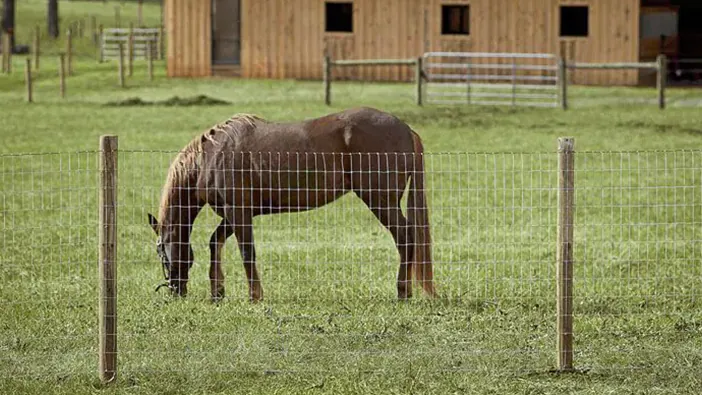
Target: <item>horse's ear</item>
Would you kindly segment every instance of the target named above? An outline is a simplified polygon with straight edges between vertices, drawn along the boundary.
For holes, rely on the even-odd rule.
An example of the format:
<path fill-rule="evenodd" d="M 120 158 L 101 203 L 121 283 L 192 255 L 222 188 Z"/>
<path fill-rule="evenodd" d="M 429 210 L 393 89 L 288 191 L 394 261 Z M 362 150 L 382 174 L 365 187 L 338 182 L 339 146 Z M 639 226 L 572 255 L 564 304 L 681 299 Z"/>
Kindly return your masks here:
<path fill-rule="evenodd" d="M 150 213 L 148 213 L 148 217 L 149 223 L 152 228 L 157 235 L 158 235 L 158 222 L 156 218 Z"/>

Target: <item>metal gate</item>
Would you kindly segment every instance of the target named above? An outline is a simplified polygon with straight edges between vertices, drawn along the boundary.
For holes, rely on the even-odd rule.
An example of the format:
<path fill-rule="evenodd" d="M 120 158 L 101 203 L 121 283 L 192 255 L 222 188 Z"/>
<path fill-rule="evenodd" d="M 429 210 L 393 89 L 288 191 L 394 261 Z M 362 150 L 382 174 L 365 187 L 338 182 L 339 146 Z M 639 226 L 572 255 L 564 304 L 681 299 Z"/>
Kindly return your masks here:
<path fill-rule="evenodd" d="M 558 60 L 555 55 L 538 53 L 480 53 L 458 52 L 428 52 L 423 55 L 423 69 L 426 80 L 425 96 L 428 103 L 454 103 L 496 105 L 555 107 L 559 104 L 558 89 Z"/>

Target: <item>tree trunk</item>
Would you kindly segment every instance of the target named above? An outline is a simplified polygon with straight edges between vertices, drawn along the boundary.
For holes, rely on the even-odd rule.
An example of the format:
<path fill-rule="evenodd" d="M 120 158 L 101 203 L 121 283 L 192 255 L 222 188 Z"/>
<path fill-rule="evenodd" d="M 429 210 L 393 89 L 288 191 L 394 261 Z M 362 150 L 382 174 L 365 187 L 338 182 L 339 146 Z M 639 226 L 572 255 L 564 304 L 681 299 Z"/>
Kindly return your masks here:
<path fill-rule="evenodd" d="M 13 49 L 15 46 L 15 0 L 3 0 L 2 32 L 10 35 L 10 49 Z M 3 52 L 8 49 L 3 48 Z"/>
<path fill-rule="evenodd" d="M 59 38 L 59 30 L 58 7 L 58 0 L 48 0 L 48 15 L 47 19 L 49 36 L 53 38 Z"/>

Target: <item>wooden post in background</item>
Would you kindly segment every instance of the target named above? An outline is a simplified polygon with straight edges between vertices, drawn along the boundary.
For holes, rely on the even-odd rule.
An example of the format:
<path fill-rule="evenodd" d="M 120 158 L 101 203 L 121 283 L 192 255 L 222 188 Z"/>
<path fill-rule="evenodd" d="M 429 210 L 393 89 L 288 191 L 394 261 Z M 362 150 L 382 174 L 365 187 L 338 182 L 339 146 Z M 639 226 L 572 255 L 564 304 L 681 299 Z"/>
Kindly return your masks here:
<path fill-rule="evenodd" d="M 416 94 L 416 101 L 417 105 L 422 106 L 423 104 L 423 58 L 418 56 L 417 61 L 415 68 L 415 72 Z"/>
<path fill-rule="evenodd" d="M 149 81 L 153 81 L 153 62 L 154 52 L 155 46 L 153 41 L 147 41 L 146 50 L 146 54 L 148 71 L 148 75 Z"/>
<path fill-rule="evenodd" d="M 159 25 L 159 30 L 157 34 L 157 39 L 158 59 L 163 61 L 164 57 L 164 29 L 163 25 Z"/>
<path fill-rule="evenodd" d="M 91 39 L 94 45 L 97 46 L 98 44 L 98 39 L 97 32 L 98 27 L 97 20 L 96 16 L 92 15 L 91 14 L 90 19 L 89 30 Z"/>
<path fill-rule="evenodd" d="M 12 65 L 12 57 L 11 40 L 11 36 L 6 33 L 2 35 L 2 52 L 4 61 L 3 64 L 3 71 L 11 75 Z"/>
<path fill-rule="evenodd" d="M 667 78 L 668 69 L 667 64 L 667 59 L 665 55 L 659 54 L 657 58 L 657 82 L 658 104 L 660 109 L 665 109 L 666 104 L 665 93 Z"/>
<path fill-rule="evenodd" d="M 118 70 L 119 86 L 123 88 L 124 87 L 125 87 L 124 64 L 124 45 L 121 41 L 118 45 L 119 49 L 118 62 Z"/>
<path fill-rule="evenodd" d="M 33 51 L 34 65 L 34 69 L 38 71 L 40 66 L 40 27 L 36 25 L 34 32 L 34 36 Z"/>
<path fill-rule="evenodd" d="M 61 53 L 59 56 L 59 83 L 60 97 L 65 99 L 66 83 L 65 58 L 65 54 Z"/>
<path fill-rule="evenodd" d="M 128 76 L 132 77 L 133 73 L 133 68 L 134 50 L 133 27 L 133 23 L 130 22 L 127 43 L 127 49 L 128 55 L 127 53 L 128 59 L 127 58 L 128 65 Z"/>
<path fill-rule="evenodd" d="M 99 63 L 100 63 L 104 62 L 104 58 L 103 37 L 103 32 L 104 28 L 102 24 L 99 25 L 97 41 L 98 51 L 98 59 Z"/>
<path fill-rule="evenodd" d="M 562 57 L 558 57 L 558 76 L 559 96 L 560 104 L 563 110 L 567 110 L 568 108 L 567 86 L 568 84 L 567 78 L 568 74 L 566 60 Z"/>
<path fill-rule="evenodd" d="M 574 137 L 563 137 L 558 139 L 558 162 L 559 166 L 558 193 L 557 259 L 556 273 L 557 277 L 557 338 L 558 368 L 562 371 L 571 371 L 573 367 L 573 243 L 574 209 Z"/>
<path fill-rule="evenodd" d="M 2 59 L 1 64 L 2 72 L 4 73 L 8 72 L 7 69 L 7 44 L 6 37 L 7 35 L 3 33 L 1 29 L 0 30 L 0 44 L 2 47 Z"/>
<path fill-rule="evenodd" d="M 331 104 L 331 60 L 329 56 L 325 54 L 323 65 L 324 69 L 323 71 L 325 102 L 326 106 Z"/>
<path fill-rule="evenodd" d="M 114 382 L 116 377 L 117 363 L 117 310 L 116 305 L 117 293 L 116 280 L 117 272 L 116 268 L 117 246 L 117 214 L 116 209 L 117 197 L 118 141 L 116 136 L 103 135 L 100 139 L 100 161 L 99 166 L 100 178 L 99 201 L 99 331 L 99 370 L 100 380 L 104 383 Z"/>
<path fill-rule="evenodd" d="M 66 37 L 66 57 L 67 65 L 66 65 L 68 77 L 72 75 L 72 32 L 70 28 L 67 30 Z"/>
<path fill-rule="evenodd" d="M 31 74 L 32 60 L 28 57 L 26 58 L 25 69 L 25 84 L 27 92 L 27 102 L 31 103 L 32 101 L 33 103 L 32 86 L 32 72 Z"/>

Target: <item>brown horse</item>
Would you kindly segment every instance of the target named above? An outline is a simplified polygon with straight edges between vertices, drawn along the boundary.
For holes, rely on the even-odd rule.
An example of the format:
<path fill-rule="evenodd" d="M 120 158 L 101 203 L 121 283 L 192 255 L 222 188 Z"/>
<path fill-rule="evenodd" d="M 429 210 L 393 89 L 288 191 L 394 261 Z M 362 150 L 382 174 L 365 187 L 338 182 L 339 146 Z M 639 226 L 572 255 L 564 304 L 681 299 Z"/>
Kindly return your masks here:
<path fill-rule="evenodd" d="M 420 138 L 409 126 L 394 116 L 371 108 L 357 108 L 297 123 L 273 123 L 252 115 L 236 115 L 196 137 L 178 154 L 169 169 L 160 204 L 158 219 L 148 213 L 149 222 L 158 237 L 157 252 L 161 260 L 168 286 L 175 295 L 186 296 L 188 273 L 193 261 L 190 237 L 194 220 L 206 203 L 222 218 L 210 240 L 211 262 L 210 268 L 211 294 L 214 301 L 224 296 L 224 277 L 221 267 L 221 250 L 228 237 L 235 234 L 248 281 L 250 299 L 258 302 L 264 295 L 257 270 L 252 225 L 254 216 L 286 212 L 301 212 L 321 207 L 352 191 L 364 202 L 382 224 L 391 232 L 400 256 L 397 284 L 398 298 L 404 299 L 412 296 L 412 272 L 427 294 L 436 297 L 433 281 L 430 232 L 424 187 L 423 145 Z M 411 182 L 408 198 L 407 219 L 401 210 L 400 202 L 410 176 Z"/>

